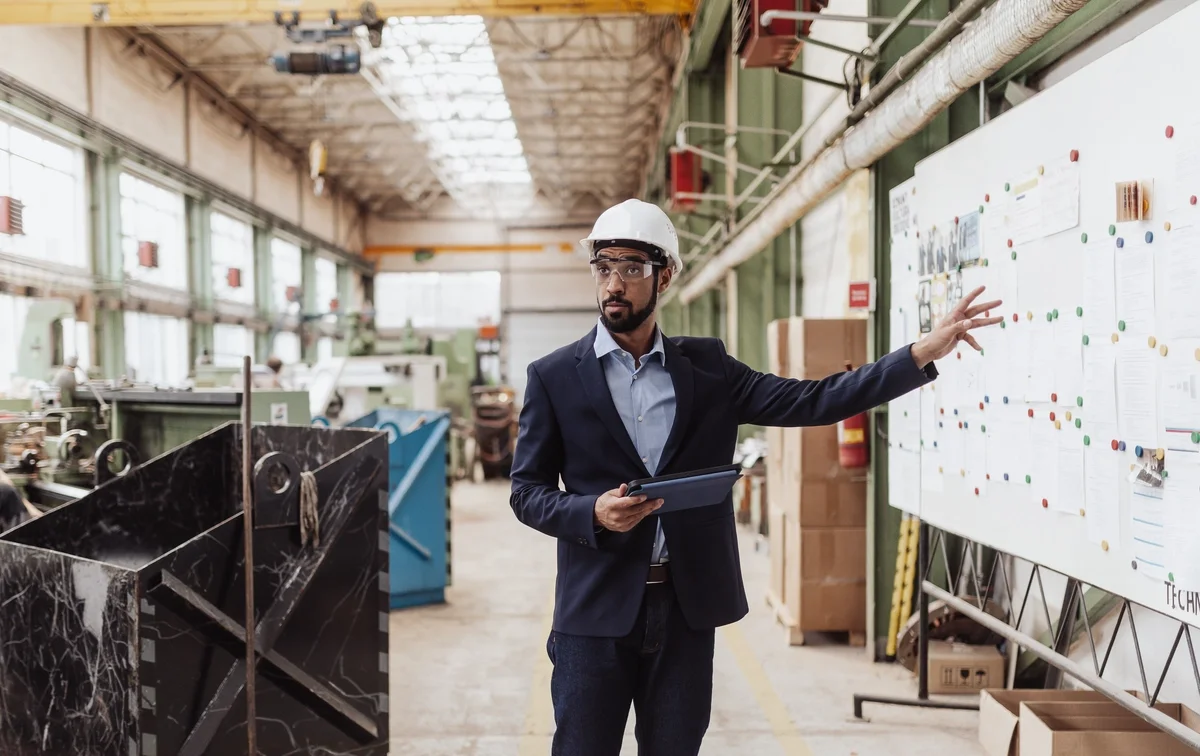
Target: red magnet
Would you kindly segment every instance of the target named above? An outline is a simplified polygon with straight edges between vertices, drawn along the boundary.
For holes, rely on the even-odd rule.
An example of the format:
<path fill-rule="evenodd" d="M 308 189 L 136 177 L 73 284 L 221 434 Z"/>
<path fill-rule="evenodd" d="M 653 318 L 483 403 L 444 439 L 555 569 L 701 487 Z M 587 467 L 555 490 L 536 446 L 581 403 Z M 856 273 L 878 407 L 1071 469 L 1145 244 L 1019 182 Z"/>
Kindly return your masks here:
<path fill-rule="evenodd" d="M 1119 444 L 1117 440 L 1113 440 L 1111 443 L 1111 447 L 1114 451 L 1118 450 Z"/>
<path fill-rule="evenodd" d="M 1051 401 L 1053 402 L 1057 402 L 1057 394 L 1052 392 L 1051 397 Z"/>
<path fill-rule="evenodd" d="M 1042 503 L 1043 508 L 1048 508 L 1048 500 L 1043 498 Z"/>
<path fill-rule="evenodd" d="M 956 358 L 960 360 L 961 360 L 962 354 L 960 353 L 956 353 Z"/>
<path fill-rule="evenodd" d="M 938 413 L 944 415 L 944 408 L 940 408 Z"/>
<path fill-rule="evenodd" d="M 1070 162 L 1077 162 L 1079 158 L 1079 151 L 1074 149 L 1070 151 Z"/>
<path fill-rule="evenodd" d="M 1172 138 L 1174 134 L 1173 126 L 1168 125 L 1165 130 L 1165 134 L 1167 138 Z"/>
<path fill-rule="evenodd" d="M 979 403 L 979 408 L 980 410 L 984 410 L 984 403 L 982 402 Z"/>
<path fill-rule="evenodd" d="M 974 488 L 974 494 L 978 496 L 979 494 L 979 488 L 975 487 L 977 488 Z"/>
<path fill-rule="evenodd" d="M 990 202 L 990 194 L 985 194 L 985 202 Z"/>
<path fill-rule="evenodd" d="M 1192 195 L 1189 200 L 1190 204 L 1194 206 L 1195 205 L 1197 204 L 1197 197 L 1196 195 Z"/>
<path fill-rule="evenodd" d="M 958 428 L 961 429 L 963 428 L 963 423 L 964 422 L 960 421 L 958 423 Z"/>
<path fill-rule="evenodd" d="M 1013 246 L 1013 241 L 1010 239 L 1008 239 L 1007 242 L 1007 246 L 1010 248 L 1014 247 Z"/>
<path fill-rule="evenodd" d="M 1049 415 L 1049 419 L 1052 421 L 1056 420 L 1055 413 L 1050 411 Z"/>
<path fill-rule="evenodd" d="M 1013 322 L 1017 322 L 1019 321 L 1019 317 L 1017 313 L 1012 314 L 1012 320 Z"/>
<path fill-rule="evenodd" d="M 1029 408 L 1028 413 L 1028 417 L 1033 418 L 1034 416 L 1034 410 Z"/>
<path fill-rule="evenodd" d="M 956 225 L 959 224 L 959 217 L 955 215 L 954 222 Z"/>
<path fill-rule="evenodd" d="M 986 480 L 990 480 L 990 474 L 986 474 L 985 476 Z"/>

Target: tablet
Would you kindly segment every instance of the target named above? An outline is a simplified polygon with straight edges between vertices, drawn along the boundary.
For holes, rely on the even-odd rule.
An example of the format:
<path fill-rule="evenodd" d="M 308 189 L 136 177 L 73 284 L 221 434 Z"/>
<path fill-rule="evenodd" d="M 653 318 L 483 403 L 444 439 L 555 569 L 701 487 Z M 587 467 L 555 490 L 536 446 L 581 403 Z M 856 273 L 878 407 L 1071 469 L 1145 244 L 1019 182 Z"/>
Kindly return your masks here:
<path fill-rule="evenodd" d="M 651 499 L 661 498 L 664 502 L 655 514 L 666 513 L 713 505 L 721 503 L 731 490 L 735 482 L 742 477 L 740 464 L 725 466 L 632 481 L 628 487 L 627 496 L 644 495 Z"/>

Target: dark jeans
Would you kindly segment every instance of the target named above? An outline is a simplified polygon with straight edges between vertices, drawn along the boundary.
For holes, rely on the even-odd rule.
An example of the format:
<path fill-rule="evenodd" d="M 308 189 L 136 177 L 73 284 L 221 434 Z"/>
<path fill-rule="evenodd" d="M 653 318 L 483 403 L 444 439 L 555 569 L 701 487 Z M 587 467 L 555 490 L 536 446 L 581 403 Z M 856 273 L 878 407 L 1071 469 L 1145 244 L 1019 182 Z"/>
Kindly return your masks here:
<path fill-rule="evenodd" d="M 714 630 L 694 631 L 687 626 L 670 584 L 648 585 L 642 608 L 630 634 L 622 638 L 585 637 L 551 632 L 546 648 L 553 665 L 551 688 L 556 724 L 551 756 L 615 756 L 619 755 L 631 702 L 636 710 L 636 733 L 639 756 L 696 756 L 710 720 L 713 678 Z"/>

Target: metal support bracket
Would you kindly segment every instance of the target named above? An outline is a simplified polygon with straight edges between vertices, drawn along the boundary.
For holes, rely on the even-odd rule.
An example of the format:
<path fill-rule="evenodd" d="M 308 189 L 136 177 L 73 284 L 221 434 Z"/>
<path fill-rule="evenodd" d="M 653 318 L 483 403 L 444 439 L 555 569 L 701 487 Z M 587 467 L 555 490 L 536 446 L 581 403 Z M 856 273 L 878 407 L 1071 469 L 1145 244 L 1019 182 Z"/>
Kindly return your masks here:
<path fill-rule="evenodd" d="M 799 71 L 794 71 L 788 68 L 785 67 L 776 69 L 778 73 L 791 76 L 815 83 L 820 84 L 843 91 L 848 91 L 849 87 L 845 83 L 833 81 Z"/>

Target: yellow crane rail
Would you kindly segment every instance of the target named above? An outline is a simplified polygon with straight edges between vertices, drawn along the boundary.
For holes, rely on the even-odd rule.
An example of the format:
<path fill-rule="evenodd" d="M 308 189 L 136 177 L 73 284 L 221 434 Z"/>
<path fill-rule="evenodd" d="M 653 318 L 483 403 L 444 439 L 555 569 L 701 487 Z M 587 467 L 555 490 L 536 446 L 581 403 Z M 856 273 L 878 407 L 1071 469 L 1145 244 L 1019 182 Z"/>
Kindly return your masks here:
<path fill-rule="evenodd" d="M 0 0 L 0 25 L 119 26 L 172 26 L 269 24 L 274 22 L 274 12 L 300 13 L 302 22 L 317 22 L 327 18 L 331 10 L 348 20 L 358 18 L 361 0 L 111 0 L 107 3 L 88 0 Z M 400 1 L 378 0 L 376 4 L 379 17 L 474 15 L 486 17 L 644 15 L 689 16 L 695 8 L 695 0 L 408 0 Z"/>

